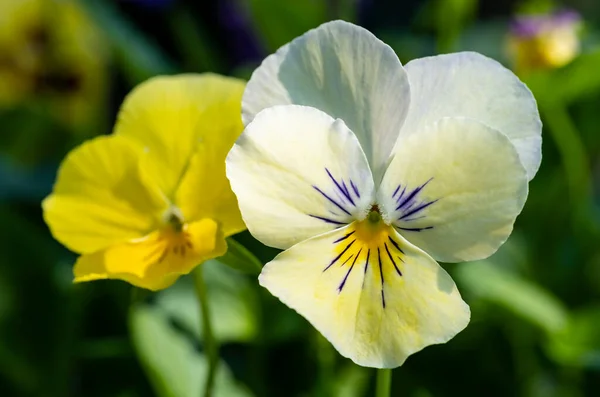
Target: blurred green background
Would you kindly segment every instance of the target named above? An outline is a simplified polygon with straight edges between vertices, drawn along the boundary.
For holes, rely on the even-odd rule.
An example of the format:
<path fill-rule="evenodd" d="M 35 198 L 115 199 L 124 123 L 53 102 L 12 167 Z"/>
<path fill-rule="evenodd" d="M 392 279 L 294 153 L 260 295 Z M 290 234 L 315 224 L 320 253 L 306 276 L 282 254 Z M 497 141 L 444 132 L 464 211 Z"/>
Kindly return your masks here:
<path fill-rule="evenodd" d="M 198 397 L 206 369 L 199 316 L 189 277 L 158 294 L 136 292 L 123 281 L 101 281 L 73 286 L 71 269 L 75 256 L 52 239 L 41 217 L 40 200 L 50 192 L 58 165 L 68 151 L 91 136 L 110 133 L 122 97 L 139 82 L 158 74 L 211 71 L 246 78 L 264 57 L 297 36 L 327 20 L 341 18 L 365 26 L 394 48 L 403 63 L 417 57 L 473 49 L 511 66 L 518 65 L 506 50 L 512 20 L 517 13 L 545 12 L 554 7 L 567 7 L 583 15 L 577 31 L 581 53 L 564 66 L 535 63 L 517 70 L 537 98 L 544 124 L 543 163 L 531 185 L 529 199 L 511 237 L 496 255 L 485 261 L 446 266 L 473 311 L 471 325 L 448 344 L 426 348 L 393 372 L 393 396 L 596 396 L 600 394 L 600 98 L 600 1 L 575 0 L 558 4 L 547 1 L 410 0 L 396 1 L 358 0 L 239 0 L 199 1 L 165 0 L 0 0 L 0 396 L 171 397 Z M 260 288 L 253 276 L 212 261 L 205 265 L 216 335 L 221 344 L 222 365 L 217 384 L 217 396 L 371 396 L 375 370 L 356 366 L 336 353 L 303 319 Z M 276 255 L 244 233 L 235 238 L 264 262 Z"/>

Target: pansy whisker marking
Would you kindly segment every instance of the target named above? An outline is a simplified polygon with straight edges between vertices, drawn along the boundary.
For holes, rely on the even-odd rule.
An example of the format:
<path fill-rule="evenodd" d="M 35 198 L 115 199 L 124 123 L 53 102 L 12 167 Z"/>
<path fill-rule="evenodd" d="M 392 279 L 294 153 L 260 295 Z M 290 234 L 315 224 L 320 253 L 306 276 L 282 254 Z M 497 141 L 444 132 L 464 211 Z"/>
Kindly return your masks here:
<path fill-rule="evenodd" d="M 360 194 L 358 189 L 355 184 L 354 184 L 352 180 L 350 180 L 350 184 L 354 192 L 358 198 L 360 198 Z"/>
<path fill-rule="evenodd" d="M 352 231 L 346 234 L 342 237 L 338 239 L 333 242 L 334 244 L 344 240 L 348 238 L 355 233 L 355 230 Z"/>
<path fill-rule="evenodd" d="M 324 272 L 328 270 L 332 265 L 336 263 L 353 244 L 356 240 L 356 239 L 350 242 L 338 256 L 334 258 L 331 262 L 323 271 Z"/>
<path fill-rule="evenodd" d="M 384 243 L 384 246 L 388 255 L 389 258 L 394 266 L 395 269 L 399 276 L 402 276 L 402 273 L 398 267 L 392 256 L 386 243 Z"/>
<path fill-rule="evenodd" d="M 431 201 L 424 203 L 423 203 L 403 214 L 398 220 L 402 220 L 421 211 L 425 209 L 439 200 L 440 199 L 436 199 L 436 200 Z"/>
<path fill-rule="evenodd" d="M 327 174 L 337 188 L 348 201 L 354 206 L 355 206 L 355 204 L 348 191 L 336 180 L 327 168 L 325 168 Z M 342 183 L 343 185 L 343 181 L 342 179 Z"/>
<path fill-rule="evenodd" d="M 341 210 L 346 213 L 346 214 L 351 216 L 351 213 L 344 207 L 316 186 L 313 185 L 312 187 L 316 190 L 328 200 Z"/>
<path fill-rule="evenodd" d="M 362 250 L 362 247 L 357 254 L 354 258 L 354 259 L 348 270 L 339 286 L 338 287 L 338 292 L 339 294 L 342 290 L 347 280 L 349 275 L 353 268 Z"/>
<path fill-rule="evenodd" d="M 346 225 L 346 223 L 338 221 L 328 218 L 310 214 L 308 214 L 308 216 L 324 221 L 324 222 L 333 224 L 338 225 Z"/>

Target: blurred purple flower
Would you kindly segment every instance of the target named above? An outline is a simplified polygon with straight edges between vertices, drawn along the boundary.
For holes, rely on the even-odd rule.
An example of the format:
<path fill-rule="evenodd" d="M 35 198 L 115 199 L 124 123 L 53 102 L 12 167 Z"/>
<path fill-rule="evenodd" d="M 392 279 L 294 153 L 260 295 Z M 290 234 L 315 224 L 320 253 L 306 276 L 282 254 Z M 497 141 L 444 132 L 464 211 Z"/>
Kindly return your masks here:
<path fill-rule="evenodd" d="M 511 24 L 510 30 L 513 35 L 525 38 L 531 38 L 543 33 L 549 29 L 555 29 L 574 26 L 581 22 L 581 18 L 580 14 L 573 10 L 567 10 L 565 9 L 548 14 L 526 15 L 522 15 L 515 17 Z"/>
<path fill-rule="evenodd" d="M 507 49 L 516 70 L 522 72 L 538 69 L 562 67 L 572 61 L 580 52 L 579 28 L 582 22 L 580 14 L 572 10 L 561 10 L 549 13 L 533 15 L 521 15 L 516 17 L 511 24 L 507 42 Z"/>
<path fill-rule="evenodd" d="M 218 17 L 220 23 L 227 32 L 228 44 L 231 48 L 234 57 L 233 61 L 237 64 L 252 63 L 258 63 L 265 57 L 265 51 L 261 47 L 250 22 L 250 17 L 245 6 L 238 1 L 234 0 L 223 0 L 218 2 Z"/>

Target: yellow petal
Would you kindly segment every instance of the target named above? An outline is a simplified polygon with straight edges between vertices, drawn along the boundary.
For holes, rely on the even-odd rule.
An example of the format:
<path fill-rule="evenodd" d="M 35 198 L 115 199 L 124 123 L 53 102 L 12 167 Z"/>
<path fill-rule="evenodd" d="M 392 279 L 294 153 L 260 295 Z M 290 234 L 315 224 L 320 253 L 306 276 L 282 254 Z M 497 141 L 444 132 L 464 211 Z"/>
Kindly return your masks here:
<path fill-rule="evenodd" d="M 61 165 L 53 193 L 43 201 L 44 218 L 54 237 L 70 249 L 79 253 L 92 253 L 117 243 L 145 236 L 153 229 L 168 206 L 161 194 L 146 182 L 138 164 L 139 152 L 130 142 L 123 138 L 102 136 L 87 142 L 72 151 Z"/>
<path fill-rule="evenodd" d="M 217 223 L 211 219 L 204 219 L 185 226 L 181 233 L 168 229 L 153 232 L 141 240 L 123 243 L 95 253 L 84 255 L 78 258 L 74 268 L 75 283 L 103 279 L 121 279 L 139 287 L 155 290 L 163 289 L 173 284 L 180 275 L 189 273 L 196 266 L 209 259 L 223 255 L 226 250 L 226 244 L 222 233 Z"/>
<path fill-rule="evenodd" d="M 167 196 L 172 200 L 194 154 L 199 145 L 206 146 L 208 151 L 215 151 L 215 158 L 224 161 L 225 155 L 241 131 L 241 100 L 244 84 L 241 80 L 210 74 L 194 75 L 184 75 L 155 77 L 138 86 L 131 92 L 123 103 L 115 129 L 115 133 L 138 142 L 146 151 L 146 163 L 144 168 Z M 213 186 L 203 186 L 203 191 L 210 190 Z"/>
<path fill-rule="evenodd" d="M 190 162 L 189 168 L 176 194 L 175 201 L 176 206 L 181 210 L 184 219 L 193 220 L 207 217 L 218 220 L 222 227 L 225 237 L 247 229 L 242 219 L 236 198 L 225 175 L 225 158 L 228 150 L 217 150 L 206 145 L 200 145 Z"/>
<path fill-rule="evenodd" d="M 407 357 L 429 345 L 447 342 L 468 324 L 470 317 L 469 307 L 462 300 L 452 279 L 431 257 L 408 242 L 391 227 L 380 224 L 373 228 L 366 219 L 318 236 L 294 245 L 265 266 L 259 278 L 260 283 L 284 303 L 302 315 L 333 344 L 340 353 L 362 366 L 392 368 L 401 365 Z"/>

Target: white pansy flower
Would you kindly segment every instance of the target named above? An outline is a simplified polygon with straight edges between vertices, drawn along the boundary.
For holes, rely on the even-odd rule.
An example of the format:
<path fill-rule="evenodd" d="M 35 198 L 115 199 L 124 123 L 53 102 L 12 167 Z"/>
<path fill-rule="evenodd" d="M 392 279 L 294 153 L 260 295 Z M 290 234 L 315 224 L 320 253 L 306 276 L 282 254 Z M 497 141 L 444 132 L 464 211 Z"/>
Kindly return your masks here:
<path fill-rule="evenodd" d="M 448 274 L 436 263 L 482 259 L 492 254 L 507 239 L 527 197 L 528 181 L 535 175 L 541 160 L 541 125 L 534 97 L 515 75 L 496 62 L 476 53 L 459 53 L 414 60 L 403 67 L 392 49 L 364 28 L 336 20 L 304 34 L 268 57 L 252 76 L 244 93 L 242 108 L 246 129 L 227 157 L 227 173 L 249 231 L 264 244 L 286 250 L 264 267 L 259 280 L 270 292 L 310 321 L 343 355 L 366 367 L 397 367 L 410 355 L 429 345 L 446 342 L 467 326 L 471 313 Z"/>

